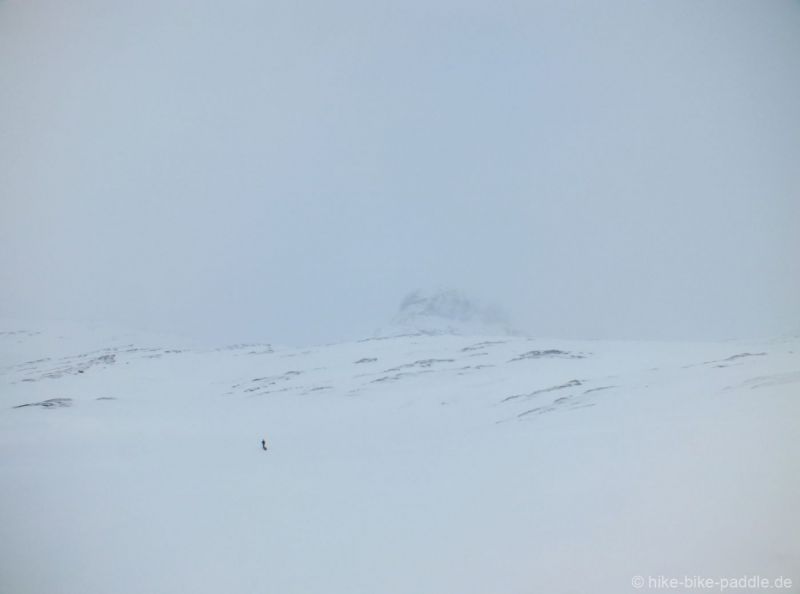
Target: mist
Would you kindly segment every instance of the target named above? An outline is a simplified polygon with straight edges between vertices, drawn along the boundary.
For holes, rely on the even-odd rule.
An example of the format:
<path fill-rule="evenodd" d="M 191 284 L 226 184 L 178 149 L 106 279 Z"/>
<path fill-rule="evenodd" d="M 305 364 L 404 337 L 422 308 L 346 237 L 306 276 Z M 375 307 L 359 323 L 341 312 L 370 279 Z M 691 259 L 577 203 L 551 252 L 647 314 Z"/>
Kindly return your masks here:
<path fill-rule="evenodd" d="M 453 286 L 503 308 L 531 335 L 569 338 L 720 339 L 800 333 L 800 3 L 792 1 L 550 2 L 474 1 L 406 2 L 106 1 L 4 0 L 0 10 L 0 318 L 92 320 L 219 341 L 265 340 L 297 345 L 366 337 L 392 315 L 405 294 L 418 287 Z"/>

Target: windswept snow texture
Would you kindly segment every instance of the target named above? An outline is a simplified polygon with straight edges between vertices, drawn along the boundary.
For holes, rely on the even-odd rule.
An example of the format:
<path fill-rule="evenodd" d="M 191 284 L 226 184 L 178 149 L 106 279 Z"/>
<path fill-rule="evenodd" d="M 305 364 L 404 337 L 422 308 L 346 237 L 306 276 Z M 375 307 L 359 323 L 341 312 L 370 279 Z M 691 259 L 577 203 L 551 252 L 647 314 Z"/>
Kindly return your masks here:
<path fill-rule="evenodd" d="M 304 349 L 252 344 L 207 350 L 86 333 L 71 335 L 11 326 L 0 335 L 0 591 L 15 594 L 269 593 L 288 594 L 357 594 L 618 593 L 631 591 L 631 576 L 788 576 L 800 583 L 800 513 L 800 339 L 741 343 L 679 344 L 553 341 L 488 336 L 413 335 Z"/>

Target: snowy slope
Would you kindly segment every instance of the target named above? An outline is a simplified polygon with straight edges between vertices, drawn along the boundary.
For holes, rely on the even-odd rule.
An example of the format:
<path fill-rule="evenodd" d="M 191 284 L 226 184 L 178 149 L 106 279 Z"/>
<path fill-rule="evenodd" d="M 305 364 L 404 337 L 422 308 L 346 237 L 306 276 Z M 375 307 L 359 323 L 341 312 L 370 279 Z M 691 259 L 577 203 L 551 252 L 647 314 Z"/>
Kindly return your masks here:
<path fill-rule="evenodd" d="M 628 592 L 633 575 L 788 576 L 799 582 L 800 486 L 800 339 L 696 344 L 557 341 L 498 336 L 414 335 L 300 349 L 255 344 L 204 350 L 84 330 L 72 336 L 42 328 L 7 326 L 0 340 L 0 589 L 12 593 L 270 593 L 292 594 Z M 269 453 L 259 448 L 263 436 L 271 443 Z"/>

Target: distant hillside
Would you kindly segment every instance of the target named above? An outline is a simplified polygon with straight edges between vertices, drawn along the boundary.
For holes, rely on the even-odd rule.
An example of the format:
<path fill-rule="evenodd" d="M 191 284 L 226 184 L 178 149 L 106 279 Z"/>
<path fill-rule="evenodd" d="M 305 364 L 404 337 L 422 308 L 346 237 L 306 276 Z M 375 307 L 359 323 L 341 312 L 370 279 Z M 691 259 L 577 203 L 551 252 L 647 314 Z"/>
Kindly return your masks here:
<path fill-rule="evenodd" d="M 388 326 L 378 329 L 375 335 L 382 336 L 389 336 L 407 334 L 432 334 L 520 336 L 522 333 L 514 329 L 505 312 L 499 307 L 478 302 L 457 289 L 442 289 L 429 292 L 418 290 L 410 293 L 403 299 L 397 312 Z"/>

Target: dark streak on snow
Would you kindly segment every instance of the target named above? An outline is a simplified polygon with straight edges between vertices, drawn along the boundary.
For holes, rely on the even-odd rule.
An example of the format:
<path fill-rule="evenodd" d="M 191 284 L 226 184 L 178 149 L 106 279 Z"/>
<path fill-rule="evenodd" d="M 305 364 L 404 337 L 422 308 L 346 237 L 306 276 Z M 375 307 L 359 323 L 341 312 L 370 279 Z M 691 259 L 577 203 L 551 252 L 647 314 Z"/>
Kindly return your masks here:
<path fill-rule="evenodd" d="M 405 364 L 385 370 L 384 373 L 389 373 L 402 370 L 402 369 L 415 368 L 429 368 L 435 364 L 440 363 L 451 363 L 455 361 L 452 359 L 438 359 L 433 358 L 429 359 L 425 359 L 416 361 L 412 363 Z"/>
<path fill-rule="evenodd" d="M 549 349 L 547 350 L 534 350 L 523 353 L 512 359 L 508 362 L 515 362 L 529 359 L 552 358 L 581 359 L 586 357 L 586 355 L 573 353 L 556 349 Z"/>
<path fill-rule="evenodd" d="M 68 407 L 72 405 L 72 398 L 53 398 L 47 400 L 19 405 L 12 407 L 16 409 L 28 407 L 57 408 Z"/>
<path fill-rule="evenodd" d="M 575 387 L 582 385 L 581 380 L 571 380 L 564 384 L 563 384 L 541 389 L 528 393 L 513 395 L 505 398 L 500 402 L 505 402 L 520 398 L 529 398 L 541 394 L 564 389 Z"/>

